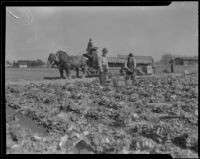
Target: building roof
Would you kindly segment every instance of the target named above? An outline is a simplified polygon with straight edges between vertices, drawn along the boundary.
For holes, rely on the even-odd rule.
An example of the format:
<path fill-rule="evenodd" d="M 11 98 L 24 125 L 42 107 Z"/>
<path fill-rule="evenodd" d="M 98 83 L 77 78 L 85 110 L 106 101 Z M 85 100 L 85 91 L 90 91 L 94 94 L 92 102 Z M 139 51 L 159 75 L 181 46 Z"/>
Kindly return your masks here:
<path fill-rule="evenodd" d="M 138 60 L 141 59 L 147 59 L 151 60 L 154 59 L 150 56 L 134 56 L 136 60 L 137 58 Z M 118 58 L 123 59 L 125 59 L 129 56 L 127 55 L 117 55 Z"/>
<path fill-rule="evenodd" d="M 118 58 L 116 57 L 109 57 L 107 58 L 109 63 L 117 63 Z"/>
<path fill-rule="evenodd" d="M 145 64 L 149 64 L 153 63 L 153 60 L 145 59 L 140 59 L 134 58 L 136 59 L 136 63 Z M 125 63 L 126 59 L 118 59 L 117 62 L 120 63 Z"/>
<path fill-rule="evenodd" d="M 29 63 L 26 61 L 19 61 L 18 64 L 21 65 L 27 65 Z"/>
<path fill-rule="evenodd" d="M 18 60 L 17 63 L 20 64 L 27 64 L 34 61 L 30 60 Z"/>
<path fill-rule="evenodd" d="M 117 61 L 119 63 L 125 63 L 126 59 L 124 59 L 118 58 Z"/>
<path fill-rule="evenodd" d="M 18 60 L 17 62 L 19 63 L 24 62 L 32 62 L 29 60 Z"/>
<path fill-rule="evenodd" d="M 153 58 L 150 56 L 134 56 L 136 60 L 136 63 L 148 64 L 153 63 Z M 113 63 L 125 63 L 126 58 L 127 60 L 128 55 L 119 55 L 116 57 L 108 57 L 108 62 Z"/>
<path fill-rule="evenodd" d="M 176 59 L 175 57 L 175 61 L 177 59 L 181 59 L 185 61 L 198 61 L 198 57 L 177 57 Z"/>

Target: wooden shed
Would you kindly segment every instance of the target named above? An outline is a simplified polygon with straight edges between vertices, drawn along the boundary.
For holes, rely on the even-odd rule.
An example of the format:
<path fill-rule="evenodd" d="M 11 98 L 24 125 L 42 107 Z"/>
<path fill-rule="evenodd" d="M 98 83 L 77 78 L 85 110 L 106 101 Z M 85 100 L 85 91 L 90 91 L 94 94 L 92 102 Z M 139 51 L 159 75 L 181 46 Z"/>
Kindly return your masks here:
<path fill-rule="evenodd" d="M 35 62 L 36 61 L 26 60 L 19 60 L 17 61 L 18 67 L 23 67 L 21 68 L 25 67 L 23 68 L 31 67 L 31 63 Z"/>
<path fill-rule="evenodd" d="M 20 60 L 16 63 L 18 63 L 18 67 L 23 68 L 23 67 L 26 68 L 29 66 L 29 61 L 24 60 Z"/>
<path fill-rule="evenodd" d="M 123 62 L 119 62 L 119 59 L 116 57 L 108 57 L 108 61 L 109 67 L 121 67 L 122 63 Z"/>
<path fill-rule="evenodd" d="M 136 60 L 136 63 L 137 67 L 141 67 L 144 71 L 145 72 L 148 74 L 148 72 L 147 65 L 149 68 L 149 66 L 153 67 L 152 66 L 154 62 L 153 58 L 150 56 L 134 56 Z M 129 55 L 119 55 L 116 57 L 108 57 L 108 61 L 109 67 L 121 68 L 123 67 L 126 60 L 128 56 Z"/>
<path fill-rule="evenodd" d="M 198 57 L 179 57 L 175 58 L 175 65 L 191 65 L 198 64 Z"/>
<path fill-rule="evenodd" d="M 128 56 L 129 55 L 119 55 L 116 57 L 108 57 L 108 62 L 110 67 L 121 67 L 125 62 Z M 144 65 L 152 65 L 154 61 L 152 57 L 150 56 L 134 56 L 136 60 L 137 66 Z"/>
<path fill-rule="evenodd" d="M 148 64 L 152 65 L 154 61 L 152 57 L 150 56 L 134 56 L 134 57 L 136 60 L 137 65 L 142 65 L 140 64 L 145 65 L 150 65 Z M 125 62 L 126 58 L 127 60 L 128 55 L 118 55 L 117 58 L 120 59 L 120 62 Z"/>

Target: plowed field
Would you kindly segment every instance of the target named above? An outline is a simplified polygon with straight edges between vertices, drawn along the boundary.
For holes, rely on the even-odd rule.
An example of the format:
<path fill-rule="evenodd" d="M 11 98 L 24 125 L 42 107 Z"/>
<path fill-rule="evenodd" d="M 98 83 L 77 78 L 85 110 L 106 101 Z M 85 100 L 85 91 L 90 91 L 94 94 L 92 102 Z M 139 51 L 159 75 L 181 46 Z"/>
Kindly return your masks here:
<path fill-rule="evenodd" d="M 48 82 L 43 82 L 11 83 L 6 83 L 6 108 L 12 108 L 11 113 L 7 111 L 6 136 L 7 153 L 11 154 L 16 153 L 95 153 L 115 153 L 136 154 L 140 153 L 144 154 L 154 154 L 167 153 L 174 157 L 187 158 L 194 158 L 198 157 L 198 77 L 194 75 L 182 76 L 167 76 L 162 76 L 138 77 L 134 87 L 128 87 L 113 85 L 112 78 L 105 88 L 100 86 L 98 79 L 82 79 L 72 82 L 65 80 L 56 80 Z M 36 128 L 26 123 L 22 124 L 23 119 L 20 116 L 30 119 L 37 125 Z M 13 111 L 18 111 L 18 113 L 12 115 Z M 43 127 L 40 132 L 38 127 Z"/>

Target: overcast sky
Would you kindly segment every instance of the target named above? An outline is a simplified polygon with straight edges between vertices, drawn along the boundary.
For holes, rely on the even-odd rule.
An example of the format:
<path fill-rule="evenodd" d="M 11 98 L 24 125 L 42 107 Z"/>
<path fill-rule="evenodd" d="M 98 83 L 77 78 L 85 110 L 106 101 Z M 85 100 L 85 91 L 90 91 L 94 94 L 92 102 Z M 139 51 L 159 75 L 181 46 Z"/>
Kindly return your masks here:
<path fill-rule="evenodd" d="M 117 56 L 117 54 L 127 54 L 131 52 L 136 55 L 142 55 L 151 56 L 157 61 L 163 54 L 168 52 L 179 55 L 193 56 L 198 54 L 198 2 L 174 2 L 169 6 L 153 6 L 139 7 L 135 6 L 121 7 L 38 7 L 7 8 L 6 17 L 6 59 L 13 61 L 13 60 L 26 59 L 34 60 L 40 58 L 46 62 L 49 53 L 54 53 L 59 50 L 62 50 L 75 55 L 83 53 L 86 48 L 89 38 L 92 38 L 93 44 L 99 48 L 99 55 L 103 47 L 106 47 L 109 51 L 108 56 Z M 27 25 L 19 22 L 24 20 L 24 21 L 28 20 Z M 25 18 L 29 15 L 29 18 Z"/>

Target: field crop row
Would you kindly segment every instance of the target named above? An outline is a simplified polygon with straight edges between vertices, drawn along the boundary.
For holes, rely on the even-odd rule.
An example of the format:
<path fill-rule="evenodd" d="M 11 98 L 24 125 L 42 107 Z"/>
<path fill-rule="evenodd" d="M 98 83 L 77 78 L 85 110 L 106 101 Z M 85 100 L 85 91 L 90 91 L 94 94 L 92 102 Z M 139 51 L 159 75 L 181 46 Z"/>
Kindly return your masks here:
<path fill-rule="evenodd" d="M 25 86 L 9 84 L 6 87 L 6 106 L 15 108 L 36 121 L 48 130 L 49 135 L 42 137 L 35 136 L 28 130 L 16 125 L 16 120 L 11 120 L 7 122 L 7 153 L 124 153 L 128 154 L 143 153 L 151 154 L 162 153 L 168 153 L 175 157 L 198 157 L 198 82 L 197 77 L 188 76 L 182 77 L 171 76 L 163 77 L 138 77 L 134 87 L 114 87 L 111 81 L 106 87 L 100 87 L 98 80 L 91 81 L 90 83 L 79 81 L 62 85 L 56 84 L 33 83 L 24 85 Z"/>

